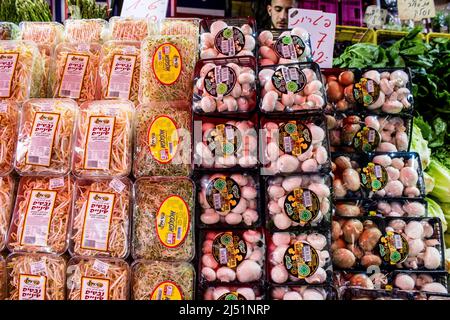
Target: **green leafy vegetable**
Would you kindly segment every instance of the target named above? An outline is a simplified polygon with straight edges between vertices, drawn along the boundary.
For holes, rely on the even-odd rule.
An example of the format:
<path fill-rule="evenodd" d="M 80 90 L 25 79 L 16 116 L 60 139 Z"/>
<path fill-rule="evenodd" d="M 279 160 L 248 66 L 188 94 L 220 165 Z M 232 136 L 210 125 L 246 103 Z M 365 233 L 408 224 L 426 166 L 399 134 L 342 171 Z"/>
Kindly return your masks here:
<path fill-rule="evenodd" d="M 432 159 L 427 169 L 427 173 L 434 178 L 435 184 L 434 188 L 430 194 L 432 196 L 441 202 L 450 202 L 450 170 L 436 160 Z"/>
<path fill-rule="evenodd" d="M 442 209 L 438 203 L 432 199 L 428 197 L 424 199 L 427 201 L 428 205 L 428 216 L 433 217 L 439 218 L 441 219 L 443 232 L 447 230 L 448 221 L 446 218 Z"/>

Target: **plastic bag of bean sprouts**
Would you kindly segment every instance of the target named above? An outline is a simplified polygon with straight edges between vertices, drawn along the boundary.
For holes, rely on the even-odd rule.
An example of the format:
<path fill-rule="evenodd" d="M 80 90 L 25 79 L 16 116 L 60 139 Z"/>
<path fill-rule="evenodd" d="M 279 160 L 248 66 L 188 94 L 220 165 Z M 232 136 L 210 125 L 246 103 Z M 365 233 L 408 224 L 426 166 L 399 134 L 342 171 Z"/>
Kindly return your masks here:
<path fill-rule="evenodd" d="M 69 250 L 72 255 L 124 258 L 128 255 L 130 238 L 132 189 L 131 181 L 127 177 L 119 179 L 99 178 L 94 180 L 90 179 L 77 179 L 74 186 L 75 190 L 74 201 Z"/>

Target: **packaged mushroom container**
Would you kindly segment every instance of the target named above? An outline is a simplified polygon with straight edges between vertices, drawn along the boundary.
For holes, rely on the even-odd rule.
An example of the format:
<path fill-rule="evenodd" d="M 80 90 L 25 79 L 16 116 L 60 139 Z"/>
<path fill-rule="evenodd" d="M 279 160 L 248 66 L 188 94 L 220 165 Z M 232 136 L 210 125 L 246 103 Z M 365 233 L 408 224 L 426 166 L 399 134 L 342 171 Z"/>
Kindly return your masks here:
<path fill-rule="evenodd" d="M 222 227 L 227 228 L 232 226 L 253 227 L 258 226 L 261 222 L 261 217 L 259 207 L 260 203 L 259 194 L 259 181 L 256 175 L 248 173 L 216 173 L 214 174 L 205 174 L 196 182 L 201 188 L 197 194 L 198 204 L 197 208 L 200 212 L 199 216 L 200 226 L 207 228 L 213 227 Z"/>
<path fill-rule="evenodd" d="M 265 245 L 264 236 L 261 230 L 255 230 L 214 231 L 205 231 L 200 234 L 200 238 L 201 254 L 199 259 L 200 269 L 200 281 L 208 283 L 249 283 L 263 280 L 265 275 L 264 271 L 265 249 Z"/>
<path fill-rule="evenodd" d="M 265 291 L 263 287 L 259 285 L 248 286 L 243 284 L 239 285 L 233 285 L 233 286 L 221 284 L 219 285 L 204 285 L 200 290 L 199 300 L 210 300 L 233 301 L 238 300 L 242 301 L 249 300 L 249 301 L 256 300 L 263 300 L 265 296 Z"/>
<path fill-rule="evenodd" d="M 423 175 L 419 155 L 414 152 L 405 153 L 373 154 L 369 154 L 369 162 L 360 170 L 360 177 L 361 183 L 366 191 L 369 198 L 397 198 L 401 197 L 414 198 L 419 198 L 425 196 L 424 188 Z"/>
<path fill-rule="evenodd" d="M 271 283 L 278 284 L 312 285 L 317 284 L 323 284 L 331 280 L 332 270 L 331 261 L 329 252 L 330 246 L 329 231 L 320 231 L 308 230 L 303 232 L 274 232 L 271 237 L 268 248 L 268 278 Z"/>
<path fill-rule="evenodd" d="M 65 300 L 66 263 L 63 257 L 49 254 L 12 253 L 6 258 L 7 270 L 7 283 L 8 291 L 7 300 Z"/>
<path fill-rule="evenodd" d="M 367 289 L 393 289 L 389 284 L 391 280 L 391 274 L 384 272 L 380 272 L 380 270 L 375 268 L 371 271 L 369 267 L 367 272 L 355 272 L 335 271 L 333 275 L 333 282 L 334 286 L 341 290 L 347 287 L 353 287 Z"/>
<path fill-rule="evenodd" d="M 353 90 L 353 96 L 356 101 L 362 110 L 367 110 L 371 112 L 381 112 L 390 114 L 407 113 L 411 113 L 413 109 L 413 102 L 411 76 L 409 69 L 367 69 L 362 71 L 362 76 L 355 84 Z"/>
<path fill-rule="evenodd" d="M 132 291 L 132 300 L 194 300 L 195 272 L 193 266 L 188 263 L 173 263 L 158 261 L 149 261 L 137 260 L 132 266 L 132 281 L 131 285 Z"/>
<path fill-rule="evenodd" d="M 371 216 L 388 217 L 423 217 L 427 215 L 427 202 L 421 199 L 413 200 L 381 200 L 356 200 L 352 201 L 346 200 L 339 200 L 335 201 L 334 212 L 336 216 L 349 217 Z"/>
<path fill-rule="evenodd" d="M 141 178 L 136 181 L 134 186 L 135 204 L 133 219 L 132 250 L 133 259 L 161 260 L 166 261 L 190 261 L 194 256 L 194 224 L 193 220 L 195 197 L 195 185 L 189 178 L 181 177 L 151 177 L 149 178 Z"/>
<path fill-rule="evenodd" d="M 256 43 L 255 39 L 256 23 L 254 19 L 249 17 L 249 18 L 214 19 L 205 19 L 200 22 L 200 40 L 201 44 L 200 51 L 200 58 L 203 59 L 218 58 L 238 56 L 255 56 L 255 49 Z"/>
<path fill-rule="evenodd" d="M 386 218 L 386 227 L 384 235 L 380 238 L 379 251 L 384 263 L 387 268 L 396 269 L 425 270 L 444 270 L 444 249 L 442 229 L 441 223 L 439 218 Z"/>
<path fill-rule="evenodd" d="M 287 30 L 266 30 L 259 32 L 258 39 L 259 50 L 258 48 L 259 65 L 266 66 L 266 65 L 285 64 L 297 62 L 307 62 L 312 61 L 310 34 L 304 29 L 296 26 L 295 28 Z"/>
<path fill-rule="evenodd" d="M 270 289 L 269 299 L 272 300 L 334 300 L 334 293 L 330 287 L 324 286 L 304 285 L 306 286 L 272 286 Z"/>
<path fill-rule="evenodd" d="M 256 167 L 258 163 L 257 154 L 258 156 L 258 134 L 254 119 L 250 120 L 231 120 L 227 121 L 219 118 L 193 118 L 197 121 L 194 122 L 195 168 L 212 168 L 216 169 L 249 168 Z M 197 123 L 201 123 L 201 137 L 200 134 L 200 129 Z"/>
<path fill-rule="evenodd" d="M 125 261 L 118 259 L 98 259 L 86 257 L 75 256 L 68 262 L 66 286 L 67 286 L 67 300 L 128 300 L 129 296 L 129 289 L 131 274 L 129 265 Z"/>
<path fill-rule="evenodd" d="M 410 293 L 406 292 L 386 290 L 382 290 L 378 289 L 379 290 L 359 288 L 355 288 L 349 287 L 351 288 L 345 288 L 340 295 L 340 300 L 414 300 L 414 295 Z"/>
<path fill-rule="evenodd" d="M 445 272 L 433 272 L 426 273 L 419 271 L 394 271 L 392 278 L 392 284 L 395 289 L 403 290 L 408 291 L 420 291 L 424 292 L 444 294 L 448 294 L 447 273 Z"/>
<path fill-rule="evenodd" d="M 334 69 L 322 69 L 322 72 L 325 77 L 327 101 L 328 102 L 326 111 L 331 113 L 335 111 L 342 112 L 357 110 L 357 104 L 353 94 L 354 85 L 358 76 L 357 70 L 349 70 L 333 68 Z"/>
<path fill-rule="evenodd" d="M 127 258 L 129 251 L 131 233 L 132 183 L 128 178 L 116 179 L 109 179 L 101 178 L 96 180 L 84 179 L 76 179 L 74 186 L 75 190 L 69 248 L 69 252 L 73 255 L 104 257 Z"/>
<path fill-rule="evenodd" d="M 319 66 L 315 63 L 293 63 L 284 65 L 275 65 L 260 67 L 258 73 L 261 94 L 260 99 L 260 108 L 263 113 L 289 113 L 293 112 L 298 113 L 316 111 L 320 111 L 325 107 L 326 103 L 325 92 L 321 77 Z"/>
<path fill-rule="evenodd" d="M 10 224 L 11 217 L 15 196 L 15 188 L 16 182 L 14 176 L 11 174 L 6 176 L 0 177 L 0 232 L 0 251 L 3 251 L 6 245 L 7 239 L 7 235 Z"/>
<path fill-rule="evenodd" d="M 381 267 L 382 263 L 382 258 L 379 252 L 378 244 L 384 232 L 382 220 L 376 217 L 364 218 L 335 218 L 332 222 L 332 241 L 331 252 L 334 269 L 343 270 L 365 270 L 371 266 L 376 266 Z"/>
<path fill-rule="evenodd" d="M 22 107 L 15 163 L 15 169 L 19 174 L 24 175 L 54 176 L 67 174 L 71 168 L 72 150 L 78 115 L 78 106 L 75 101 L 68 99 L 31 99 L 24 102 Z"/>
<path fill-rule="evenodd" d="M 193 108 L 194 112 L 202 114 L 227 114 L 246 113 L 254 110 L 256 106 L 256 60 L 252 57 L 233 57 L 235 58 L 212 59 L 198 61 L 195 70 L 193 96 Z"/>
<path fill-rule="evenodd" d="M 336 152 L 360 153 L 367 152 L 387 152 L 408 151 L 410 146 L 412 131 L 412 117 L 408 115 L 388 115 L 384 116 L 378 115 L 367 115 L 336 113 L 334 114 L 326 114 L 327 126 L 329 132 L 331 151 Z"/>
<path fill-rule="evenodd" d="M 261 148 L 265 174 L 269 175 L 278 174 L 329 172 L 330 166 L 330 162 L 328 148 L 328 136 L 326 130 L 325 121 L 322 116 L 311 116 L 311 117 L 299 119 L 292 117 L 289 119 L 282 119 L 274 120 L 267 118 L 261 119 L 261 134 L 260 141 L 262 144 Z"/>
<path fill-rule="evenodd" d="M 359 172 L 364 162 L 364 158 L 358 154 L 340 154 L 334 153 L 332 156 L 332 164 L 331 162 L 333 181 L 333 194 L 335 199 L 353 199 L 362 198 L 364 195 L 364 191 L 361 184 Z M 344 214 L 350 216 L 359 216 L 361 212 L 356 209 L 358 208 L 349 207 L 350 211 Z M 336 211 L 340 216 L 343 209 L 348 209 L 342 206 L 336 209 Z"/>
<path fill-rule="evenodd" d="M 327 175 L 293 175 L 285 177 L 269 177 L 266 181 L 266 216 L 269 226 L 277 230 L 285 230 L 298 229 L 306 227 L 324 227 L 330 225 L 331 217 L 331 178 Z"/>
<path fill-rule="evenodd" d="M 69 175 L 62 177 L 55 178 L 45 177 L 22 177 L 19 183 L 15 205 L 8 234 L 7 247 L 11 252 L 41 252 L 59 254 L 63 254 L 66 250 L 68 246 L 68 235 L 73 197 L 73 178 Z"/>

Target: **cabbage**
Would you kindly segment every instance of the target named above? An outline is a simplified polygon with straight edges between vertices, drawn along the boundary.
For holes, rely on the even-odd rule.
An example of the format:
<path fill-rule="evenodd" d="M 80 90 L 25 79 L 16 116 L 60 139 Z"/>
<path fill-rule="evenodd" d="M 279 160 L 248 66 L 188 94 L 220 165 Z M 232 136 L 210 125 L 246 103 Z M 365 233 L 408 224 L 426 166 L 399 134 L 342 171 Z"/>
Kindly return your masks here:
<path fill-rule="evenodd" d="M 448 218 L 450 221 L 450 217 L 446 217 L 442 209 L 437 202 L 430 198 L 426 197 L 425 200 L 427 201 L 428 205 L 428 215 L 429 217 L 433 217 L 440 218 L 442 223 L 442 229 L 444 233 L 447 230 Z"/>
<path fill-rule="evenodd" d="M 423 172 L 425 185 L 425 194 L 429 194 L 434 188 L 435 183 L 434 178 L 427 173 L 428 172 Z"/>
<path fill-rule="evenodd" d="M 411 144 L 411 151 L 416 151 L 419 155 L 421 160 L 422 168 L 425 170 L 428 166 L 430 162 L 431 153 L 431 149 L 428 146 L 428 141 L 424 139 L 421 130 L 418 125 L 414 122 L 413 126 Z"/>
<path fill-rule="evenodd" d="M 440 163 L 439 161 L 432 159 L 427 169 L 427 173 L 434 179 L 435 184 L 433 189 L 430 194 L 432 196 L 441 202 L 450 202 L 450 170 Z"/>

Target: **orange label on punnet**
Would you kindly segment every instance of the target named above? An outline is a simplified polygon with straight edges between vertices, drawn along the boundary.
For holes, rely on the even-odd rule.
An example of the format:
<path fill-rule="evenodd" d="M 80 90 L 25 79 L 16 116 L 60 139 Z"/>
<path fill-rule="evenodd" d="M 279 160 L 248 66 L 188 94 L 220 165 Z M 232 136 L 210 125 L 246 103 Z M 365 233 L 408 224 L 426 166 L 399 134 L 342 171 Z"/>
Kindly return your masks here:
<path fill-rule="evenodd" d="M 47 283 L 47 276 L 39 276 L 24 274 L 19 274 L 19 300 L 45 300 L 46 289 Z"/>
<path fill-rule="evenodd" d="M 0 98 L 7 98 L 11 97 L 12 92 L 11 92 L 14 75 L 16 69 L 17 61 L 20 53 L 2 53 L 0 56 Z"/>
<path fill-rule="evenodd" d="M 109 279 L 105 279 L 90 277 L 81 277 L 81 300 L 109 300 L 109 295 L 110 281 Z"/>

